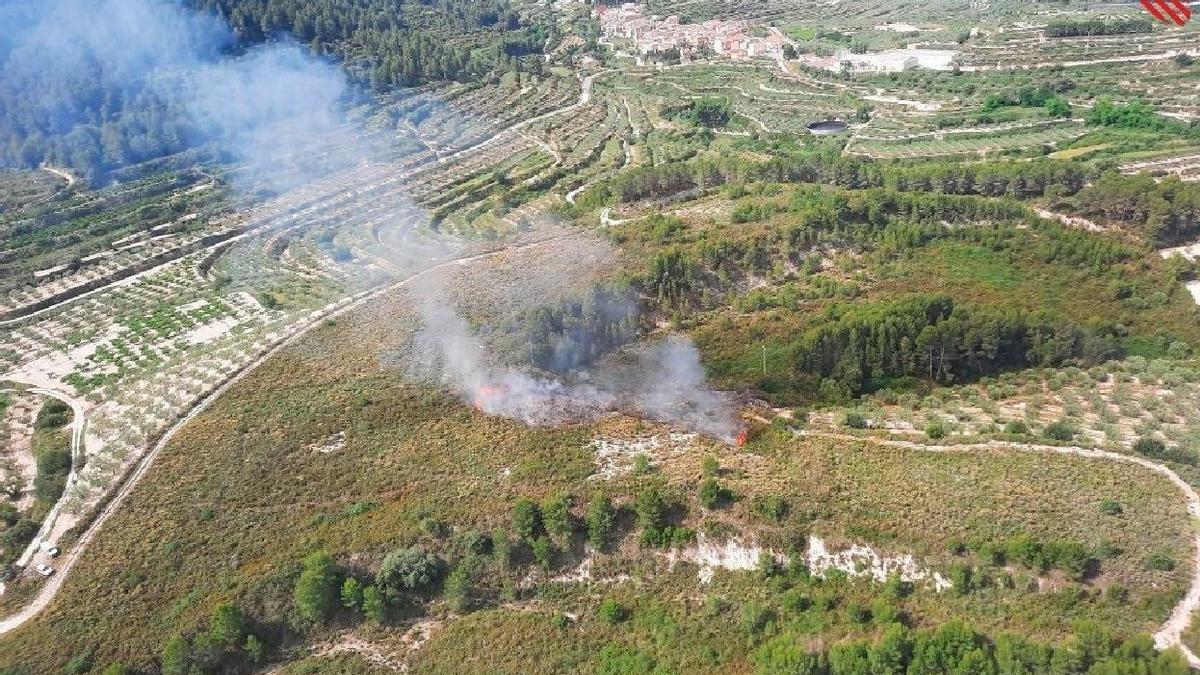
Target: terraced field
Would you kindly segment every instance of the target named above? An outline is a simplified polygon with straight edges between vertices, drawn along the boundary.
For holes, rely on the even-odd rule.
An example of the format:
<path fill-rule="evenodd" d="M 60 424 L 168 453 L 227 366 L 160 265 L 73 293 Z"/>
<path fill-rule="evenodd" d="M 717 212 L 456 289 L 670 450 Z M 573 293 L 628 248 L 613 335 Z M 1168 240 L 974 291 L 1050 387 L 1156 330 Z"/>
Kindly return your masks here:
<path fill-rule="evenodd" d="M 456 203 L 476 207 L 486 176 L 505 183 L 539 179 L 537 165 L 520 166 L 541 156 L 537 144 L 522 128 L 539 123 L 538 132 L 550 134 L 554 114 L 579 103 L 580 90 L 547 82 L 540 96 L 529 96 L 534 84 L 482 93 L 452 87 L 438 111 L 420 113 L 420 123 L 406 124 L 415 113 L 410 99 L 384 103 L 372 114 L 376 120 L 400 114 L 402 121 L 391 133 L 376 125 L 370 134 L 403 151 L 394 162 L 372 163 L 335 173 L 282 196 L 235 212 L 224 180 L 201 172 L 156 177 L 130 186 L 91 192 L 34 175 L 13 179 L 13 195 L 31 195 L 5 216 L 16 232 L 27 222 L 62 221 L 59 237 L 73 237 L 100 254 L 32 277 L 31 283 L 11 291 L 3 328 L 0 379 L 18 387 L 6 417 L 12 443 L 31 434 L 29 392 L 43 388 L 78 406 L 87 423 L 66 491 L 51 515 L 30 511 L 35 530 L 5 544 L 6 555 L 15 555 L 26 542 L 55 541 L 65 548 L 88 533 L 98 512 L 143 461 L 153 442 L 205 397 L 297 331 L 386 284 L 443 261 L 495 245 L 449 238 L 431 227 L 430 208 L 453 214 Z M 547 223 L 523 219 L 505 232 L 510 243 L 547 236 Z M 2 602 L 17 606 L 38 589 L 30 563 L 28 576 L 10 584 Z M 131 234 L 123 204 L 165 216 L 140 220 Z M 13 463 L 14 494 L 27 493 L 29 471 Z M 8 239 L 15 265 L 20 240 Z M 420 139 L 420 147 L 404 144 L 407 137 Z M 52 241 L 43 226 L 38 241 Z M 49 559 L 39 551 L 33 563 Z M 499 113 L 490 117 L 485 102 Z"/>

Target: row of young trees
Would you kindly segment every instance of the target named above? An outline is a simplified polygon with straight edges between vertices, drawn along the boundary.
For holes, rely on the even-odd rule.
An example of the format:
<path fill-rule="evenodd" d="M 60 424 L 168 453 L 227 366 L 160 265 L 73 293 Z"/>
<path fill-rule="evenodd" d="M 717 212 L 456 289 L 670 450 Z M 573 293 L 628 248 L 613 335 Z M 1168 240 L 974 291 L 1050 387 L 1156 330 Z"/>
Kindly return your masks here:
<path fill-rule="evenodd" d="M 1152 32 L 1154 25 L 1149 19 L 1136 18 L 1115 20 L 1095 19 L 1053 21 L 1047 25 L 1044 32 L 1049 37 L 1068 37 L 1102 35 L 1119 35 Z"/>
<path fill-rule="evenodd" d="M 1073 195 L 1086 184 L 1088 176 L 1078 164 L 1047 159 L 1028 162 L 992 162 L 966 163 L 932 161 L 914 165 L 846 156 L 836 152 L 798 152 L 759 162 L 732 158 L 718 161 L 706 159 L 639 167 L 624 172 L 590 189 L 579 200 L 584 208 L 608 201 L 623 203 L 668 197 L 688 190 L 705 189 L 725 184 L 754 182 L 817 183 L 852 189 L 887 187 L 900 191 L 927 192 L 934 191 L 949 194 L 1024 198 Z"/>
<path fill-rule="evenodd" d="M 1177 650 L 1157 652 L 1151 637 L 1144 634 L 1122 641 L 1094 622 L 1076 623 L 1074 635 L 1058 645 L 1042 644 L 1014 634 L 1004 634 L 993 641 L 963 622 L 953 620 L 932 631 L 912 631 L 899 624 L 890 626 L 877 641 L 853 640 L 839 643 L 823 652 L 810 652 L 802 636 L 789 632 L 782 633 L 760 647 L 753 658 L 759 675 L 1009 675 L 1044 674 L 1067 675 L 1087 673 L 1091 675 L 1185 675 L 1191 672 L 1186 660 Z"/>

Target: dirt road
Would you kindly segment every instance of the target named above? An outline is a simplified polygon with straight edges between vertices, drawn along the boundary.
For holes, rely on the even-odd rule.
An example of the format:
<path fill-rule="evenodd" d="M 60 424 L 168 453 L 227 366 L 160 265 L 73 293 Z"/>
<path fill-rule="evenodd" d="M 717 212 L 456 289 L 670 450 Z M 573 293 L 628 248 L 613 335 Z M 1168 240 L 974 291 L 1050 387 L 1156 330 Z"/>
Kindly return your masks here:
<path fill-rule="evenodd" d="M 520 250 L 538 247 L 564 239 L 579 236 L 583 233 L 569 233 L 525 244 L 482 253 L 454 258 L 414 273 L 402 280 L 348 297 L 313 314 L 288 337 L 267 349 L 255 359 L 198 402 L 166 431 L 148 453 L 141 458 L 127 479 L 78 540 L 58 561 L 58 572 L 49 578 L 30 603 L 16 613 L 0 621 L 0 636 L 17 629 L 47 607 L 57 594 L 73 568 L 109 517 L 116 512 L 141 479 L 148 471 L 162 450 L 182 427 L 204 411 L 230 388 L 273 356 L 301 339 L 311 330 L 327 320 L 344 314 L 372 299 L 402 287 L 423 276 L 454 265 L 459 265 Z"/>
<path fill-rule="evenodd" d="M 70 446 L 72 465 L 67 478 L 63 494 L 67 494 L 77 480 L 79 468 L 83 465 L 86 418 L 86 409 L 81 401 L 60 390 L 44 387 L 34 386 L 29 390 L 33 393 L 57 399 L 68 405 L 72 409 L 73 417 L 72 421 Z M 61 497 L 43 519 L 38 532 L 15 563 L 19 566 L 27 567 L 38 552 L 39 543 L 51 533 L 61 512 L 63 501 Z M 31 382 L 9 379 L 21 384 L 36 385 Z M 46 562 L 53 562 L 47 557 Z"/>
<path fill-rule="evenodd" d="M 894 447 L 932 452 L 968 452 L 984 450 L 1006 450 L 1067 455 L 1136 464 L 1166 477 L 1182 492 L 1187 502 L 1187 509 L 1194 519 L 1200 517 L 1200 494 L 1170 468 L 1141 457 L 1074 446 L 1053 446 L 1002 441 L 955 445 L 932 445 L 908 441 L 807 430 L 797 432 L 802 435 L 848 441 L 867 442 Z M 1180 650 L 1193 668 L 1200 668 L 1200 658 L 1181 641 L 1182 635 L 1190 624 L 1192 615 L 1200 608 L 1200 532 L 1193 527 L 1193 555 L 1191 584 L 1185 596 L 1172 610 L 1167 620 L 1153 635 L 1156 648 L 1163 649 L 1174 647 Z"/>

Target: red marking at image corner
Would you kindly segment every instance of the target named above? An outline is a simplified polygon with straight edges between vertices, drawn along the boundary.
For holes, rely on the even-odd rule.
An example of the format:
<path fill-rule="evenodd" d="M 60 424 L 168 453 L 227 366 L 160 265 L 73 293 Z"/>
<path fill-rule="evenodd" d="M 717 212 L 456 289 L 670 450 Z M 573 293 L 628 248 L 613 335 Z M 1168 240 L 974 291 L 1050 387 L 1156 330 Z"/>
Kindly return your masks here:
<path fill-rule="evenodd" d="M 1189 4 L 1184 0 L 1139 0 L 1144 8 L 1148 11 L 1158 20 L 1165 23 L 1172 23 L 1182 26 L 1190 20 L 1192 14 Z"/>

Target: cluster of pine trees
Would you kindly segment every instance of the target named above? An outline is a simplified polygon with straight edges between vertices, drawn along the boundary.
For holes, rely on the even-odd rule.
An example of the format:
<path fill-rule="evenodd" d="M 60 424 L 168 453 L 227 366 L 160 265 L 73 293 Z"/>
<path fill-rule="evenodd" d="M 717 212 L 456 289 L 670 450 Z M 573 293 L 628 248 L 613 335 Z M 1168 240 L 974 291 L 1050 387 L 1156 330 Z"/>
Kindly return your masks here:
<path fill-rule="evenodd" d="M 190 128 L 186 112 L 171 102 L 140 86 L 115 87 L 103 77 L 98 64 L 91 62 L 82 68 L 69 83 L 9 69 L 0 80 L 0 166 L 33 168 L 43 163 L 72 168 L 75 172 L 90 180 L 118 168 L 181 152 L 189 147 Z M 30 91 L 39 91 L 44 100 L 71 100 L 69 108 L 48 110 L 30 97 Z M 44 87 L 64 89 L 49 93 Z"/>
<path fill-rule="evenodd" d="M 507 326 L 506 330 L 523 349 L 526 362 L 551 372 L 565 372 L 587 366 L 609 350 L 627 343 L 638 335 L 640 314 L 637 300 L 630 288 L 621 286 L 596 286 L 581 298 L 570 298 L 532 308 L 519 316 Z"/>
<path fill-rule="evenodd" d="M 1173 126 L 1181 130 L 1188 129 L 1185 125 L 1174 121 L 1160 115 L 1150 106 L 1140 101 L 1134 101 L 1124 104 L 1115 104 L 1107 99 L 1101 99 L 1096 103 L 1087 116 L 1087 123 L 1092 124 L 1132 129 L 1144 129 L 1157 130 Z"/>
<path fill-rule="evenodd" d="M 344 0 L 194 0 L 195 7 L 214 12 L 227 20 L 245 42 L 259 42 L 278 34 L 289 34 L 313 47 L 318 53 L 327 51 L 343 59 L 355 71 L 363 72 L 378 89 L 397 85 L 410 86 L 428 80 L 469 80 L 521 68 L 521 57 L 539 52 L 547 36 L 543 27 L 529 26 L 506 0 L 467 2 L 460 0 L 369 0 L 349 3 Z M 537 59 L 528 59 L 530 67 L 538 67 Z"/>
<path fill-rule="evenodd" d="M 526 23 L 506 0 L 367 0 L 350 2 L 346 0 L 191 0 L 191 7 L 224 18 L 236 33 L 235 50 L 287 35 L 311 46 L 312 52 L 338 58 L 352 77 L 379 90 L 440 80 L 474 81 L 521 69 L 541 72 L 542 61 L 538 56 L 552 29 Z M 0 80 L 0 166 L 33 168 L 44 163 L 70 168 L 91 182 L 122 168 L 175 154 L 196 146 L 201 141 L 182 102 L 165 95 L 150 80 L 160 76 L 130 78 L 109 71 L 103 54 L 81 60 L 70 72 L 51 75 L 55 62 L 22 56 L 20 64 L 12 65 L 13 54 L 0 52 L 5 74 Z"/>
<path fill-rule="evenodd" d="M 829 318 L 805 332 L 794 346 L 797 370 L 831 380 L 822 387 L 843 387 L 852 394 L 860 394 L 872 380 L 909 376 L 944 382 L 972 379 L 1006 369 L 1059 366 L 1072 359 L 1096 362 L 1121 355 L 1115 334 L 1101 329 L 1090 330 L 1042 311 L 1034 313 L 964 306 L 943 295 L 920 295 L 886 303 L 835 305 Z"/>
<path fill-rule="evenodd" d="M 1177 176 L 1168 176 L 1159 180 L 1148 174 L 1123 175 L 1113 172 L 1102 176 L 1078 195 L 1079 210 L 1085 217 L 1124 224 L 1142 233 L 1146 239 L 1158 245 L 1171 245 L 1193 240 L 1200 231 L 1200 184 L 1181 181 Z"/>

